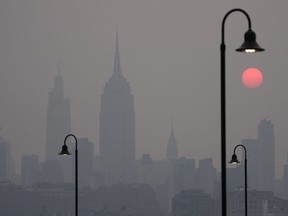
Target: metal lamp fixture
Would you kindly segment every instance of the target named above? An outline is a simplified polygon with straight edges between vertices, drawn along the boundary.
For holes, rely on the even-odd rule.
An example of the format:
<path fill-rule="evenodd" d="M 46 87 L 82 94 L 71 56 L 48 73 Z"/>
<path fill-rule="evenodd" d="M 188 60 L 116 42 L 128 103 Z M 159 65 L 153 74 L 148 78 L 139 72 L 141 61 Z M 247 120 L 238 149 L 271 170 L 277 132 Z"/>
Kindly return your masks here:
<path fill-rule="evenodd" d="M 72 134 L 68 134 L 65 138 L 64 140 L 64 144 L 63 144 L 61 152 L 57 155 L 71 155 L 71 154 L 68 150 L 68 145 L 67 147 L 66 143 L 68 137 L 73 137 L 75 141 L 75 216 L 78 216 L 78 155 L 77 140 L 76 136 Z"/>
<path fill-rule="evenodd" d="M 222 216 L 227 216 L 227 208 L 226 201 L 227 203 L 226 182 L 226 59 L 225 52 L 226 48 L 225 41 L 225 22 L 227 18 L 231 13 L 236 12 L 240 12 L 246 16 L 248 23 L 248 29 L 244 36 L 244 42 L 240 48 L 236 49 L 236 51 L 249 53 L 260 52 L 265 50 L 260 47 L 256 41 L 256 35 L 254 31 L 252 31 L 251 25 L 251 21 L 249 16 L 243 9 L 236 8 L 227 12 L 222 21 L 221 32 L 220 58 L 220 89 L 221 97 L 220 101 L 221 129 L 220 131 L 221 135 L 221 198 Z"/>
<path fill-rule="evenodd" d="M 236 50 L 236 51 L 241 52 L 252 53 L 257 52 L 261 52 L 266 50 L 262 48 L 261 48 L 257 42 L 256 41 L 256 33 L 252 30 L 250 29 L 245 33 L 244 37 L 244 41 L 242 45 L 237 49 Z"/>
<path fill-rule="evenodd" d="M 242 147 L 244 150 L 245 155 L 244 160 L 244 168 L 245 174 L 244 172 L 245 176 L 244 178 L 245 182 L 245 186 L 244 184 L 245 188 L 245 216 L 248 216 L 248 204 L 247 187 L 247 151 L 244 145 L 240 144 L 238 145 L 236 145 L 233 151 L 233 153 L 231 161 L 228 163 L 236 164 L 240 163 L 237 158 L 237 156 L 235 152 L 238 147 Z"/>

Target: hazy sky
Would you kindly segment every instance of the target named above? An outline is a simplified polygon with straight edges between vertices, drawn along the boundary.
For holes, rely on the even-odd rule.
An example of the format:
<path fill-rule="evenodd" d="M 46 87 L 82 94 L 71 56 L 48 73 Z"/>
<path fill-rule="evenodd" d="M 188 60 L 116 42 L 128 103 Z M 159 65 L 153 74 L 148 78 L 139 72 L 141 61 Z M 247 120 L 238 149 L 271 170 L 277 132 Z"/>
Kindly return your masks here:
<path fill-rule="evenodd" d="M 226 23 L 227 71 L 227 156 L 229 159 L 233 148 L 244 138 L 256 138 L 258 122 L 262 119 L 267 118 L 273 121 L 275 128 L 277 177 L 281 177 L 288 150 L 288 57 L 287 0 L 193 0 L 36 0 L 0 0 L 0 99 L 1 103 L 0 122 L 3 137 L 12 143 L 12 150 L 19 168 L 21 154 L 38 154 L 44 160 L 47 101 L 49 88 L 53 87 L 53 78 L 58 72 L 58 61 L 61 61 L 61 72 L 64 77 L 65 95 L 71 98 L 72 132 L 78 137 L 87 137 L 95 143 L 98 153 L 100 99 L 104 85 L 112 73 L 116 28 L 117 22 L 119 29 L 119 44 L 123 74 L 130 83 L 135 99 L 136 125 L 136 155 L 138 159 L 144 153 L 149 153 L 155 159 L 165 158 L 166 146 L 170 132 L 171 118 L 173 118 L 175 135 L 178 142 L 180 155 L 197 159 L 212 157 L 216 166 L 220 168 L 220 51 L 221 23 L 224 16 L 230 9 L 238 7 L 248 11 L 252 21 L 252 27 L 257 35 L 258 42 L 267 52 L 251 55 L 247 55 L 233 51 L 242 44 L 244 33 L 247 29 L 247 20 L 241 13 L 235 13 L 229 16 Z M 264 73 L 264 82 L 259 88 L 250 90 L 244 87 L 241 81 L 241 74 L 248 67 L 257 67 Z"/>

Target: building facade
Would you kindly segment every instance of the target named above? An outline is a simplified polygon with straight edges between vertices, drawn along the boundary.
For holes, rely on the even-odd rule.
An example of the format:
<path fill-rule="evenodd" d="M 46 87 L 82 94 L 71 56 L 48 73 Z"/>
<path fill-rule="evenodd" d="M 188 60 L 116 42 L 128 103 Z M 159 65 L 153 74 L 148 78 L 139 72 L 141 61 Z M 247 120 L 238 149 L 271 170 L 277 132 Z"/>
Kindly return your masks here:
<path fill-rule="evenodd" d="M 258 126 L 258 133 L 259 147 L 260 159 L 259 161 L 261 165 L 260 168 L 260 188 L 258 189 L 262 190 L 273 191 L 274 187 L 275 177 L 275 145 L 274 130 L 274 126 L 271 120 L 263 119 L 265 120 L 261 120 Z"/>
<path fill-rule="evenodd" d="M 12 176 L 14 173 L 14 160 L 11 153 L 11 144 L 7 141 L 5 141 L 0 135 L 0 181 L 3 181 L 10 180 Z"/>
<path fill-rule="evenodd" d="M 21 179 L 22 185 L 29 186 L 27 185 L 31 185 L 36 182 L 40 182 L 42 180 L 41 178 L 42 174 L 41 165 L 39 159 L 40 158 L 36 155 L 22 155 L 21 162 Z"/>
<path fill-rule="evenodd" d="M 94 144 L 86 138 L 79 138 L 78 141 L 78 150 L 79 148 L 78 155 L 78 159 L 79 157 L 78 163 L 78 167 L 79 183 L 79 187 L 87 187 L 91 186 L 91 181 L 93 169 L 93 162 L 94 148 Z M 75 160 L 75 157 L 72 158 Z"/>
<path fill-rule="evenodd" d="M 112 75 L 105 84 L 104 91 L 101 97 L 100 126 L 100 167 L 102 171 L 107 172 L 112 179 L 108 182 L 120 182 L 127 183 L 135 181 L 135 122 L 134 101 L 134 97 L 131 91 L 130 84 L 122 74 L 120 62 L 120 55 L 118 47 L 118 33 L 116 39 L 116 45 L 114 57 L 114 69 Z"/>
<path fill-rule="evenodd" d="M 214 212 L 213 208 L 214 202 L 211 196 L 208 194 L 200 190 L 186 190 L 175 196 L 172 200 L 172 216 L 213 216 Z"/>
<path fill-rule="evenodd" d="M 178 148 L 178 146 L 174 133 L 173 123 L 171 126 L 171 129 L 167 145 L 166 154 L 166 160 L 169 161 L 174 159 L 178 159 L 179 155 Z"/>
<path fill-rule="evenodd" d="M 47 119 L 46 132 L 46 161 L 50 167 L 53 164 L 60 167 L 54 167 L 57 169 L 61 168 L 63 173 L 64 181 L 71 181 L 71 175 L 72 165 L 71 158 L 66 158 L 60 157 L 58 154 L 64 141 L 65 136 L 71 132 L 70 107 L 70 99 L 64 96 L 64 85 L 63 76 L 60 75 L 60 68 L 59 70 L 59 74 L 54 77 L 54 87 L 50 91 L 48 97 Z M 50 179 L 55 179 L 53 176 L 49 177 L 49 173 L 44 174 Z M 47 162 L 49 161 L 55 161 L 53 162 Z"/>

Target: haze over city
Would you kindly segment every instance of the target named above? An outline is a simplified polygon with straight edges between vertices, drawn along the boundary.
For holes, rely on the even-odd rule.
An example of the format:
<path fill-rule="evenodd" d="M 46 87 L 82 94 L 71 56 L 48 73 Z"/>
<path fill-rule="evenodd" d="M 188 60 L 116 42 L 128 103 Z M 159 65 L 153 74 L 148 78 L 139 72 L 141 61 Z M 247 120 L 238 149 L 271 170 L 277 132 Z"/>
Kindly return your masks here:
<path fill-rule="evenodd" d="M 64 94 L 71 99 L 71 128 L 73 133 L 80 137 L 87 137 L 95 144 L 97 154 L 99 150 L 99 113 L 104 85 L 113 72 L 113 57 L 115 49 L 116 28 L 118 24 L 118 37 L 122 71 L 130 84 L 134 99 L 136 131 L 136 158 L 141 158 L 143 154 L 149 153 L 153 159 L 164 159 L 172 120 L 180 155 L 189 158 L 198 159 L 212 157 L 216 167 L 220 168 L 220 73 L 219 54 L 221 22 L 225 13 L 232 8 L 243 8 L 250 14 L 253 28 L 257 34 L 257 40 L 267 51 L 252 56 L 234 52 L 243 43 L 243 34 L 247 28 L 246 19 L 240 14 L 233 14 L 226 22 L 227 82 L 227 157 L 231 155 L 234 146 L 240 143 L 242 138 L 257 138 L 257 127 L 261 119 L 267 118 L 273 122 L 275 130 L 275 142 L 276 176 L 281 178 L 283 171 L 283 165 L 287 163 L 288 141 L 288 113 L 287 82 L 288 78 L 287 15 L 288 2 L 284 0 L 273 1 L 265 0 L 219 1 L 159 0 L 99 0 L 95 1 L 59 0 L 42 1 L 22 0 L 1 0 L 0 5 L 0 67 L 1 71 L 0 88 L 1 109 L 0 116 L 1 135 L 12 144 L 12 152 L 19 173 L 21 154 L 39 154 L 44 160 L 45 151 L 46 117 L 49 89 L 53 87 L 53 80 L 59 71 L 64 78 Z M 241 82 L 242 72 L 249 67 L 256 67 L 262 71 L 264 78 L 262 85 L 254 89 L 247 89 Z"/>

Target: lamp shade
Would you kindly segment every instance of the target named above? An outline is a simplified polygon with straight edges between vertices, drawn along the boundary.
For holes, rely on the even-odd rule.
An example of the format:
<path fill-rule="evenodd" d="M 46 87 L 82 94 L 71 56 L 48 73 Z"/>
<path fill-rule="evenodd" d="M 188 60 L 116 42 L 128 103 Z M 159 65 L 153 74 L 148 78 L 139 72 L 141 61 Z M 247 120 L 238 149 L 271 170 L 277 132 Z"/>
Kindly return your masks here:
<path fill-rule="evenodd" d="M 233 153 L 231 161 L 228 163 L 236 164 L 240 163 L 237 158 L 237 156 L 238 155 L 234 154 Z"/>
<path fill-rule="evenodd" d="M 71 155 L 71 154 L 68 150 L 68 148 L 66 144 L 65 143 L 62 147 L 62 149 L 60 153 L 57 154 L 59 155 Z"/>
<path fill-rule="evenodd" d="M 261 48 L 256 41 L 256 35 L 254 31 L 250 29 L 245 33 L 244 38 L 244 42 L 241 46 L 240 48 L 236 49 L 236 51 L 241 52 L 252 53 L 257 52 L 261 52 L 265 50 L 266 49 Z"/>

